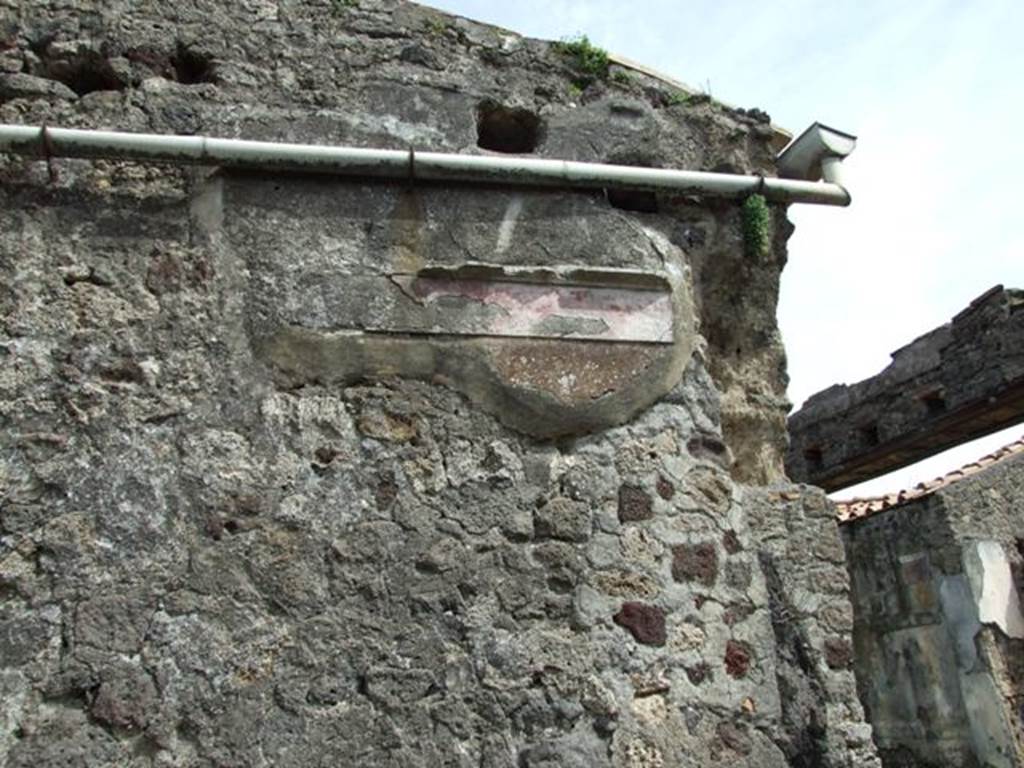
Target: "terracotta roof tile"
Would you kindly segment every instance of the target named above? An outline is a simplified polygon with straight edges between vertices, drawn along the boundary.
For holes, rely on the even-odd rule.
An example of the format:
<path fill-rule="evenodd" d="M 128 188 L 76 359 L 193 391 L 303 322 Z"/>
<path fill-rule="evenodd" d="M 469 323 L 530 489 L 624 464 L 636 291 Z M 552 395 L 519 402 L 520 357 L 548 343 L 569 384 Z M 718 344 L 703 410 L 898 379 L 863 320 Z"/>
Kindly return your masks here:
<path fill-rule="evenodd" d="M 926 496 L 985 470 L 1013 456 L 1024 453 L 1024 437 L 1015 441 L 993 452 L 933 480 L 919 483 L 912 488 L 873 497 L 857 498 L 836 502 L 838 521 L 842 523 L 864 518 L 881 511 L 895 507 Z"/>

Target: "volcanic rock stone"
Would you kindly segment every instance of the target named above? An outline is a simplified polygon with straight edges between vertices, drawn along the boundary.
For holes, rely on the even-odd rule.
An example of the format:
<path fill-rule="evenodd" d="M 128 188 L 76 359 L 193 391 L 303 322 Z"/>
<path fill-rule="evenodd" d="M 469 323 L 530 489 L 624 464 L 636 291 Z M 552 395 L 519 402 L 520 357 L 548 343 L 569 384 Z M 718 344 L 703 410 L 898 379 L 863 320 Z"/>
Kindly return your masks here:
<path fill-rule="evenodd" d="M 619 612 L 613 617 L 615 622 L 629 630 L 637 642 L 647 645 L 660 646 L 665 644 L 666 636 L 664 611 L 658 607 L 636 602 L 628 602 L 623 604 Z"/>

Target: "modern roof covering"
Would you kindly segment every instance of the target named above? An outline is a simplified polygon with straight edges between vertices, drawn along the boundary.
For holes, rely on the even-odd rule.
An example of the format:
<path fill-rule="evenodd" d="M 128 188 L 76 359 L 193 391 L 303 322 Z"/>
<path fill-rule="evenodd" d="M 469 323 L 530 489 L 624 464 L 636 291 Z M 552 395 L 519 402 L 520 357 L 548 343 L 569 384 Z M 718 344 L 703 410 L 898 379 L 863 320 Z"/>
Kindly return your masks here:
<path fill-rule="evenodd" d="M 931 481 L 920 483 L 912 488 L 893 493 L 873 497 L 859 498 L 836 502 L 839 523 L 845 523 L 864 518 L 885 510 L 894 508 L 929 495 L 933 493 L 981 472 L 1016 455 L 1024 454 L 1024 435 L 1021 438 L 991 453 Z"/>

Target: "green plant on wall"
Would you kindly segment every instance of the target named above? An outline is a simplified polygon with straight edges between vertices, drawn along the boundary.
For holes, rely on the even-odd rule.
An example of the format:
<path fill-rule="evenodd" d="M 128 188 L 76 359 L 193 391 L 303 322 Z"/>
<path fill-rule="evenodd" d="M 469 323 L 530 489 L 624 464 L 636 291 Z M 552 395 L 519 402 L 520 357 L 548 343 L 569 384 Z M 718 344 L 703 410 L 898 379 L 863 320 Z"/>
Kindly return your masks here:
<path fill-rule="evenodd" d="M 757 258 L 766 256 L 770 250 L 771 228 L 771 213 L 765 197 L 760 194 L 752 194 L 743 201 L 742 208 L 742 226 L 745 252 L 748 256 Z"/>
<path fill-rule="evenodd" d="M 609 70 L 609 61 L 607 52 L 603 49 L 592 44 L 586 35 L 579 35 L 575 37 L 564 39 L 553 44 L 554 49 L 565 56 L 571 57 L 574 68 L 583 75 L 590 78 L 606 78 Z"/>
<path fill-rule="evenodd" d="M 426 22 L 426 29 L 431 35 L 436 37 L 444 35 L 449 28 L 449 25 L 444 21 L 440 19 L 432 19 Z"/>
<path fill-rule="evenodd" d="M 685 105 L 690 101 L 691 95 L 681 90 L 674 90 L 669 95 L 667 99 L 668 106 Z"/>

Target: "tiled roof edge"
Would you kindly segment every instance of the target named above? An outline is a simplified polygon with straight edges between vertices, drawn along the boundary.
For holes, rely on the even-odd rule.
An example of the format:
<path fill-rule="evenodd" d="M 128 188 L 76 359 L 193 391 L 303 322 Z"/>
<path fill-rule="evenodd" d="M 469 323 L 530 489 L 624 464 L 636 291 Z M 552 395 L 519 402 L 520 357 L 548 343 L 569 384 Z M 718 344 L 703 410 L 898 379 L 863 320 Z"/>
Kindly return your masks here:
<path fill-rule="evenodd" d="M 882 511 L 892 509 L 926 496 L 986 470 L 1014 456 L 1024 453 L 1024 435 L 1021 438 L 1008 444 L 997 450 L 931 481 L 919 483 L 912 488 L 878 496 L 853 499 L 835 502 L 837 509 L 837 518 L 841 524 L 865 518 Z"/>

